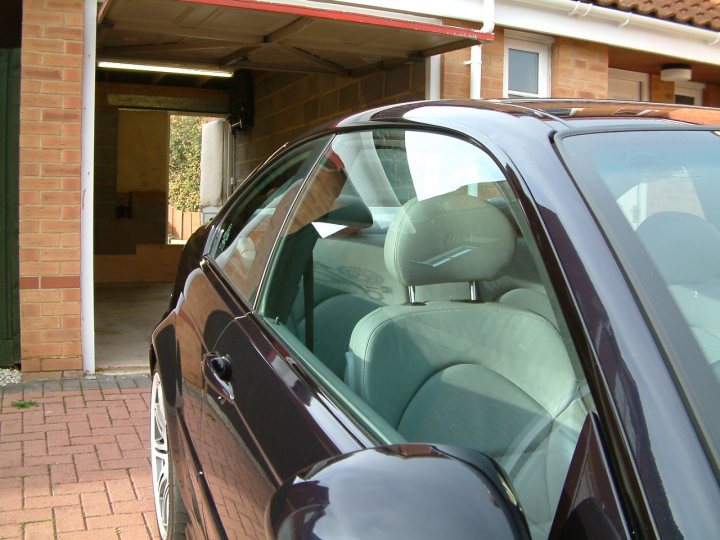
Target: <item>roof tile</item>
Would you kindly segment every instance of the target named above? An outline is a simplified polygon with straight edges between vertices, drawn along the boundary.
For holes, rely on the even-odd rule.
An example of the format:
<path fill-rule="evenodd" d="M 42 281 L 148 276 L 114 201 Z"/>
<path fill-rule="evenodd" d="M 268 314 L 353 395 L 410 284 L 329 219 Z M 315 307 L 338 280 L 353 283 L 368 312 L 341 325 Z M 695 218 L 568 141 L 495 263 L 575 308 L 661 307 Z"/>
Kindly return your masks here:
<path fill-rule="evenodd" d="M 587 3 L 595 4 L 601 6 L 630 12 L 697 27 L 720 31 L 720 0 L 588 0 L 581 0 Z"/>

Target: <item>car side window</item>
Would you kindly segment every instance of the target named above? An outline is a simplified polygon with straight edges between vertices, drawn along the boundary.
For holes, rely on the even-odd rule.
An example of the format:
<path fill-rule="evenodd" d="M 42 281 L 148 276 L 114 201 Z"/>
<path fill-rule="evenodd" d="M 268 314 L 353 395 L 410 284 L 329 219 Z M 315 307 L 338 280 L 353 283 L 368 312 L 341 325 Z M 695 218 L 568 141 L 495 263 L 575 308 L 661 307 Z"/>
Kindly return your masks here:
<path fill-rule="evenodd" d="M 509 476 L 524 507 L 534 538 L 547 538 L 580 429 L 592 404 L 563 320 L 518 205 L 502 171 L 488 152 L 469 142 L 443 134 L 415 130 L 387 129 L 337 135 L 310 174 L 281 232 L 258 303 L 258 314 L 314 376 L 380 443 L 420 442 L 444 444 L 482 452 L 496 460 Z"/>
<path fill-rule="evenodd" d="M 326 137 L 303 145 L 287 153 L 270 166 L 263 175 L 256 179 L 239 198 L 222 220 L 211 245 L 209 256 L 241 296 L 252 304 L 278 232 L 289 208 L 296 197 L 302 183 L 327 141 Z"/>

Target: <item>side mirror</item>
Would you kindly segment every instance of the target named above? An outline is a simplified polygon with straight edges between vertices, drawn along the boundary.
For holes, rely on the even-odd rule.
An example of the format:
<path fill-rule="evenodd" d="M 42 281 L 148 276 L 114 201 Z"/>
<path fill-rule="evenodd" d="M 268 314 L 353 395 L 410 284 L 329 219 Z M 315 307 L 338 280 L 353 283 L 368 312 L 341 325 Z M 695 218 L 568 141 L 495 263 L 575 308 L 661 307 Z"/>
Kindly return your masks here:
<path fill-rule="evenodd" d="M 505 475 L 491 459 L 477 452 L 424 444 L 405 444 L 374 448 L 326 460 L 301 473 L 281 486 L 271 500 L 266 514 L 268 538 L 276 540 L 349 539 L 371 538 L 375 540 L 404 538 L 433 539 L 491 538 L 501 540 L 530 540 L 530 535 L 526 520 Z"/>

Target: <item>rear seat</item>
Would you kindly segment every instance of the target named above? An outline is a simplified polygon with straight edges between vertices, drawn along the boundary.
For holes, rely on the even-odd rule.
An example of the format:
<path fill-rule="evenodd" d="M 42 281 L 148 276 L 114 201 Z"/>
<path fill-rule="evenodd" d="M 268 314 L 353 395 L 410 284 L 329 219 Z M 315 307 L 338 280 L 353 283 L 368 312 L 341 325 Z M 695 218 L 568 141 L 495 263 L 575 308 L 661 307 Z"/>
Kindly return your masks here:
<path fill-rule="evenodd" d="M 650 254 L 697 340 L 707 359 L 715 376 L 720 380 L 720 231 L 711 223 L 695 215 L 679 212 L 660 212 L 650 216 L 638 226 L 636 233 Z"/>

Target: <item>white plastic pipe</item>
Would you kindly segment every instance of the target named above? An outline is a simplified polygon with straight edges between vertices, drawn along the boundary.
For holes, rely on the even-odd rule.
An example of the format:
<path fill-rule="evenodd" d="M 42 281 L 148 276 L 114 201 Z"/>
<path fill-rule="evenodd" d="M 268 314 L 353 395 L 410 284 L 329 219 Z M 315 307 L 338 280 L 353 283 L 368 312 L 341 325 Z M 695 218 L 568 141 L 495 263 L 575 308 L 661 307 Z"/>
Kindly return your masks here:
<path fill-rule="evenodd" d="M 481 28 L 480 32 L 490 34 L 494 32 L 495 22 L 495 0 L 483 0 L 483 13 L 482 17 L 483 25 Z"/>
<path fill-rule="evenodd" d="M 569 15 L 610 20 L 618 23 L 619 27 L 634 26 L 650 28 L 661 33 L 676 33 L 686 37 L 704 41 L 709 45 L 715 45 L 720 43 L 720 33 L 660 19 L 654 17 L 639 15 L 586 3 L 576 0 L 515 0 L 516 2 L 530 4 L 536 7 L 546 7 L 564 11 Z"/>
<path fill-rule="evenodd" d="M 425 93 L 425 99 L 436 100 L 441 98 L 441 55 L 435 55 L 426 59 L 426 70 Z"/>
<path fill-rule="evenodd" d="M 94 245 L 94 137 L 95 91 L 96 34 L 97 0 L 85 0 L 82 93 L 81 136 L 81 183 L 80 256 L 81 330 L 83 372 L 88 373 L 95 373 L 95 333 L 94 310 L 94 268 L 93 263 Z"/>
<path fill-rule="evenodd" d="M 471 47 L 470 72 L 470 99 L 480 99 L 481 95 L 482 57 L 482 45 L 475 45 Z"/>

